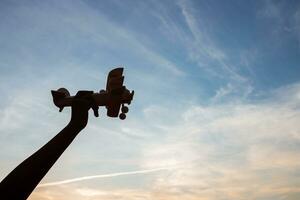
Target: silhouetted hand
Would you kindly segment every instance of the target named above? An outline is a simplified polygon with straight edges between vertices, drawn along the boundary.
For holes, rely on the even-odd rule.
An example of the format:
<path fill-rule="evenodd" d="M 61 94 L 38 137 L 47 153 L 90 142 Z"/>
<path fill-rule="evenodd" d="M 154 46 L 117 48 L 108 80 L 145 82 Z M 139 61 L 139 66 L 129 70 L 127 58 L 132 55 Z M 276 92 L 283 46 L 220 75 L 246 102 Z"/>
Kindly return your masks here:
<path fill-rule="evenodd" d="M 72 103 L 72 109 L 71 120 L 69 124 L 72 127 L 77 128 L 80 130 L 84 129 L 86 126 L 88 122 L 88 112 L 90 108 L 92 108 L 94 112 L 94 114 L 97 118 L 99 116 L 98 111 L 98 107 L 96 104 L 96 103 L 92 97 L 93 91 L 78 91 Z"/>

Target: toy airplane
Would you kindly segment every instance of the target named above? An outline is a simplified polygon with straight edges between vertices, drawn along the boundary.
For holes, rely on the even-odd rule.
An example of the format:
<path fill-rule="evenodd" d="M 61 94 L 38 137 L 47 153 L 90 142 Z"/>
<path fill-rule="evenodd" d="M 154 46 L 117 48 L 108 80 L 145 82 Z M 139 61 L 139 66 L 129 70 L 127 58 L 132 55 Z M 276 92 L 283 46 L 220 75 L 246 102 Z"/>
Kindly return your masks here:
<path fill-rule="evenodd" d="M 124 80 L 123 72 L 123 68 L 115 68 L 109 72 L 107 79 L 106 90 L 102 90 L 98 93 L 92 93 L 92 97 L 97 106 L 105 106 L 107 110 L 107 116 L 112 117 L 119 117 L 123 121 L 126 117 L 126 113 L 130 110 L 123 104 L 130 104 L 132 100 L 134 95 L 134 91 L 130 92 L 123 84 Z M 51 92 L 53 97 L 53 101 L 56 106 L 60 109 L 59 111 L 61 112 L 65 106 L 71 106 L 74 96 L 70 96 L 70 94 L 68 90 L 64 88 L 61 88 L 56 91 L 52 90 Z M 121 114 L 120 111 L 120 106 L 121 108 Z"/>

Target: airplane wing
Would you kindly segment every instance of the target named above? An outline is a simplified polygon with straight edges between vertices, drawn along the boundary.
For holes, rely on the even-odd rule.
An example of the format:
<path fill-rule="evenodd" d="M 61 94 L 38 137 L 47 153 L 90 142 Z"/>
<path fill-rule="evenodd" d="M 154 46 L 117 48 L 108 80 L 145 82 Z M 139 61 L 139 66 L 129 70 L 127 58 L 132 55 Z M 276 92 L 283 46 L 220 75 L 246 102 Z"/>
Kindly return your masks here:
<path fill-rule="evenodd" d="M 121 96 L 123 93 L 125 88 L 123 85 L 124 79 L 123 72 L 123 68 L 116 68 L 109 72 L 107 79 L 106 90 L 110 95 L 110 101 L 108 105 L 106 106 L 107 110 L 107 115 L 111 117 L 118 117 L 120 109 L 121 104 L 120 102 Z"/>
<path fill-rule="evenodd" d="M 106 91 L 109 92 L 115 89 L 121 88 L 123 85 L 124 80 L 124 76 L 122 76 L 123 74 L 123 68 L 118 68 L 111 70 L 109 73 L 107 78 Z"/>

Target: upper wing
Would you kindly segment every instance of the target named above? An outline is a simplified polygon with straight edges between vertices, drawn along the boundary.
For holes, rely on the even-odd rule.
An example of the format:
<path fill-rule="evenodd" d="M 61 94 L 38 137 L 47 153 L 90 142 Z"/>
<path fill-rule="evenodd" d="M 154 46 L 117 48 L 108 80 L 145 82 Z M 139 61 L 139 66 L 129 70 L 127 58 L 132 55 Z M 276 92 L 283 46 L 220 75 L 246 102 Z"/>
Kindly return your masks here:
<path fill-rule="evenodd" d="M 124 76 L 122 76 L 123 74 L 123 68 L 116 68 L 112 70 L 111 70 L 108 75 L 107 79 L 106 90 L 107 92 L 111 92 L 112 90 L 121 88 L 123 85 L 124 80 Z"/>
<path fill-rule="evenodd" d="M 107 115 L 111 117 L 118 117 L 121 104 L 121 97 L 124 90 L 123 81 L 124 83 L 123 69 L 124 68 L 115 68 L 109 72 L 107 79 L 106 90 L 109 93 L 110 97 L 110 101 L 106 107 L 107 109 Z"/>

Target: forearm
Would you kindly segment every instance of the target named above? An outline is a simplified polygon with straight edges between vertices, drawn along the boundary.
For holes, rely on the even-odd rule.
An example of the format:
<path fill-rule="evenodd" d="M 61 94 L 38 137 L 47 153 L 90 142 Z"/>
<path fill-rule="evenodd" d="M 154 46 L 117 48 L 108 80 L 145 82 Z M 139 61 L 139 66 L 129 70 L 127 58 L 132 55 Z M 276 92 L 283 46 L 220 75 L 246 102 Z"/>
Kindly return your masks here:
<path fill-rule="evenodd" d="M 73 120 L 61 131 L 52 139 L 46 144 L 42 147 L 36 152 L 25 160 L 12 171 L 0 184 L 0 194 L 5 196 L 8 199 L 26 199 L 45 175 L 73 140 L 82 129 L 82 126 L 76 126 L 76 121 Z"/>

